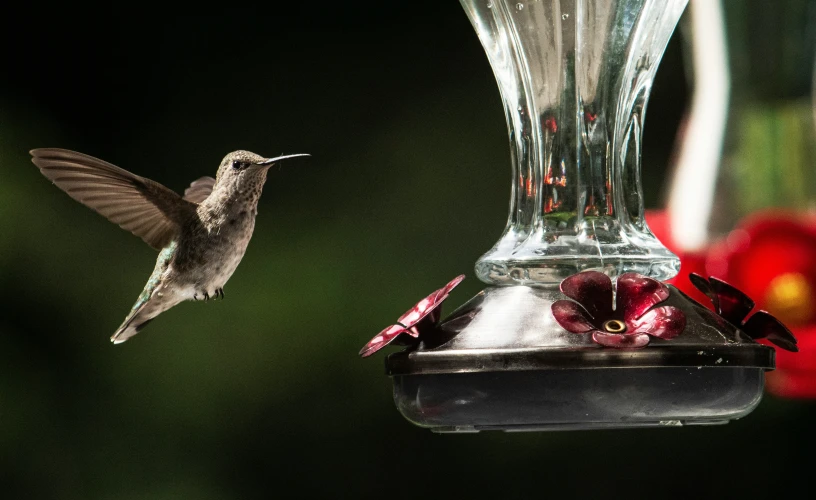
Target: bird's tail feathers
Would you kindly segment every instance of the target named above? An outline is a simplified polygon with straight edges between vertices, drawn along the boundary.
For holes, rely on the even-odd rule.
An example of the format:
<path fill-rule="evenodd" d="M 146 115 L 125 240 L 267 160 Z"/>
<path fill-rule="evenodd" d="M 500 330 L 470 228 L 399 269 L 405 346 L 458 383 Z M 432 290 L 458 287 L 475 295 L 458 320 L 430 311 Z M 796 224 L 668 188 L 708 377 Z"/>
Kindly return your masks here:
<path fill-rule="evenodd" d="M 133 309 L 131 313 L 126 318 L 123 323 L 111 337 L 112 344 L 121 344 L 139 332 L 163 310 L 157 307 L 148 300 Z"/>

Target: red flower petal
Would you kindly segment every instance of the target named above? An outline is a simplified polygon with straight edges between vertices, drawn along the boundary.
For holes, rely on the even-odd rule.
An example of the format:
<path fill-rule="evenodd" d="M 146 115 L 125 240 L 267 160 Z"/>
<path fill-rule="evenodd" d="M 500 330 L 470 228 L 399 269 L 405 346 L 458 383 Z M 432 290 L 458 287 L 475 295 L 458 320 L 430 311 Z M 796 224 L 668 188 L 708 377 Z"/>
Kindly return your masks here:
<path fill-rule="evenodd" d="M 391 325 L 382 331 L 373 338 L 360 350 L 359 355 L 363 357 L 370 356 L 395 340 L 399 335 L 408 332 L 405 328 L 399 325 Z"/>
<path fill-rule="evenodd" d="M 400 317 L 397 322 L 403 325 L 407 328 L 411 328 L 420 322 L 426 316 L 435 310 L 448 296 L 451 290 L 457 286 L 465 277 L 463 274 L 455 278 L 443 287 L 435 291 L 419 302 L 415 306 Z M 439 314 L 437 311 L 434 323 L 439 319 Z"/>
<path fill-rule="evenodd" d="M 562 281 L 560 287 L 561 291 L 568 297 L 581 304 L 593 318 L 597 318 L 607 316 L 612 313 L 612 283 L 610 278 L 605 274 L 595 271 L 584 271 L 571 276 Z"/>
<path fill-rule="evenodd" d="M 445 291 L 445 295 L 449 294 L 453 289 L 465 279 L 465 275 L 463 274 L 458 276 L 449 282 L 443 289 Z"/>
<path fill-rule="evenodd" d="M 409 328 L 415 325 L 423 318 L 439 305 L 440 302 L 436 300 L 437 291 L 420 301 L 412 308 L 398 318 L 397 322 Z"/>
<path fill-rule="evenodd" d="M 589 319 L 584 308 L 575 302 L 568 300 L 558 300 L 552 304 L 551 308 L 553 315 L 558 323 L 565 329 L 573 333 L 585 333 L 596 329 Z"/>
<path fill-rule="evenodd" d="M 638 319 L 633 321 L 627 321 L 627 328 L 631 331 L 639 333 L 646 333 L 653 336 L 667 340 L 671 339 L 679 335 L 685 329 L 686 323 L 685 315 L 680 309 L 670 306 L 664 306 L 650 310 Z"/>
<path fill-rule="evenodd" d="M 789 329 L 783 325 L 780 321 L 766 311 L 761 310 L 754 313 L 742 327 L 745 332 L 754 339 L 759 339 L 766 338 L 771 342 L 784 349 L 794 352 L 798 352 L 797 341 Z"/>
<path fill-rule="evenodd" d="M 717 296 L 718 300 L 718 313 L 731 323 L 738 325 L 743 321 L 754 307 L 754 301 L 744 293 L 735 287 L 723 281 L 710 276 L 709 280 L 712 290 Z"/>
<path fill-rule="evenodd" d="M 623 313 L 624 319 L 627 324 L 633 322 L 651 308 L 667 299 L 670 293 L 668 287 L 656 280 L 636 273 L 624 273 L 617 280 L 616 310 L 618 314 Z"/>
<path fill-rule="evenodd" d="M 813 371 L 812 385 L 816 391 L 816 325 L 810 325 L 808 326 L 795 328 L 793 332 L 797 339 L 796 347 L 800 350 L 795 352 L 789 352 L 785 350 L 777 350 L 776 355 L 776 361 L 777 371 L 783 370 L 802 371 Z"/>
<path fill-rule="evenodd" d="M 640 333 L 632 334 L 615 334 L 597 331 L 591 336 L 596 343 L 607 347 L 620 348 L 641 348 L 646 346 L 649 342 L 649 335 Z"/>
<path fill-rule="evenodd" d="M 696 273 L 690 273 L 688 277 L 690 282 L 700 291 L 706 295 L 711 300 L 715 307 L 715 311 L 719 311 L 719 302 L 717 296 L 712 289 L 711 285 L 707 279 L 701 275 Z"/>

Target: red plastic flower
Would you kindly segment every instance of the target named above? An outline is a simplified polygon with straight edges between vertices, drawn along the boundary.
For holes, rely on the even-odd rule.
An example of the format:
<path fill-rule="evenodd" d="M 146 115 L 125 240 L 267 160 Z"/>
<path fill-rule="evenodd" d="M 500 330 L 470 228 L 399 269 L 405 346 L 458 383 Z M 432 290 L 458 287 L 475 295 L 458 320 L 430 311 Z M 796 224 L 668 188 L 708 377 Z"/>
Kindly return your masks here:
<path fill-rule="evenodd" d="M 676 307 L 668 306 L 654 307 L 667 299 L 670 294 L 668 287 L 659 281 L 634 273 L 627 273 L 618 277 L 615 305 L 613 310 L 613 287 L 611 279 L 604 274 L 596 271 L 585 271 L 566 278 L 561 284 L 560 289 L 570 300 L 558 300 L 552 304 L 553 316 L 564 329 L 577 334 L 592 333 L 593 341 L 604 346 L 619 348 L 639 348 L 648 345 L 651 336 L 666 340 L 676 337 L 684 330 L 686 322 L 684 313 Z"/>
<path fill-rule="evenodd" d="M 459 275 L 442 288 L 432 293 L 418 303 L 398 319 L 397 323 L 386 328 L 368 342 L 359 353 L 362 357 L 370 356 L 387 345 L 393 342 L 399 345 L 407 345 L 418 342 L 423 333 L 433 330 L 441 318 L 441 304 L 447 298 L 449 294 L 466 276 Z"/>
<path fill-rule="evenodd" d="M 707 279 L 693 272 L 689 277 L 694 286 L 707 295 L 711 300 L 717 313 L 727 321 L 738 327 L 755 340 L 766 339 L 784 349 L 794 352 L 798 351 L 796 339 L 789 329 L 767 311 L 759 310 L 746 320 L 745 319 L 753 309 L 755 304 L 753 300 L 740 290 L 725 282 L 713 277 Z"/>

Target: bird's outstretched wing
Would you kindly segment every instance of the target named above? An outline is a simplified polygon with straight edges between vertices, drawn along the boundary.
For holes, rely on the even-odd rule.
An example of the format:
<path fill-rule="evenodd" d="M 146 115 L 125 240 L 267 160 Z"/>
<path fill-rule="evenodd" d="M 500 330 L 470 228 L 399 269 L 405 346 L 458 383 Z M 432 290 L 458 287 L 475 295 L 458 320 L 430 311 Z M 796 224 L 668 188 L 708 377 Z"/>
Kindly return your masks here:
<path fill-rule="evenodd" d="M 32 161 L 45 176 L 70 196 L 142 239 L 155 249 L 161 249 L 178 235 L 181 220 L 196 207 L 168 188 L 151 180 L 138 176 L 104 161 L 84 154 L 57 148 L 32 149 Z"/>
<path fill-rule="evenodd" d="M 184 199 L 192 203 L 199 204 L 211 194 L 215 183 L 215 179 L 209 176 L 205 176 L 193 181 L 189 187 L 184 191 Z"/>

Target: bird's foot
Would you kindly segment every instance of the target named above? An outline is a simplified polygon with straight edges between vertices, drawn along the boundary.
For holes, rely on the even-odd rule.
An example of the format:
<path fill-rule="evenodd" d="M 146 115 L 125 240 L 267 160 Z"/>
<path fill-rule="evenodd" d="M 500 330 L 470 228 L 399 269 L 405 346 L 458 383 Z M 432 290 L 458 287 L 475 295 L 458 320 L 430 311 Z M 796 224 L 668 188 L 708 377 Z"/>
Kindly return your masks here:
<path fill-rule="evenodd" d="M 197 301 L 200 300 L 208 301 L 211 297 L 208 292 L 199 292 L 194 294 L 193 299 Z M 214 300 L 220 297 L 222 300 L 224 297 L 224 293 L 223 288 L 216 288 L 212 296 L 213 300 Z"/>

